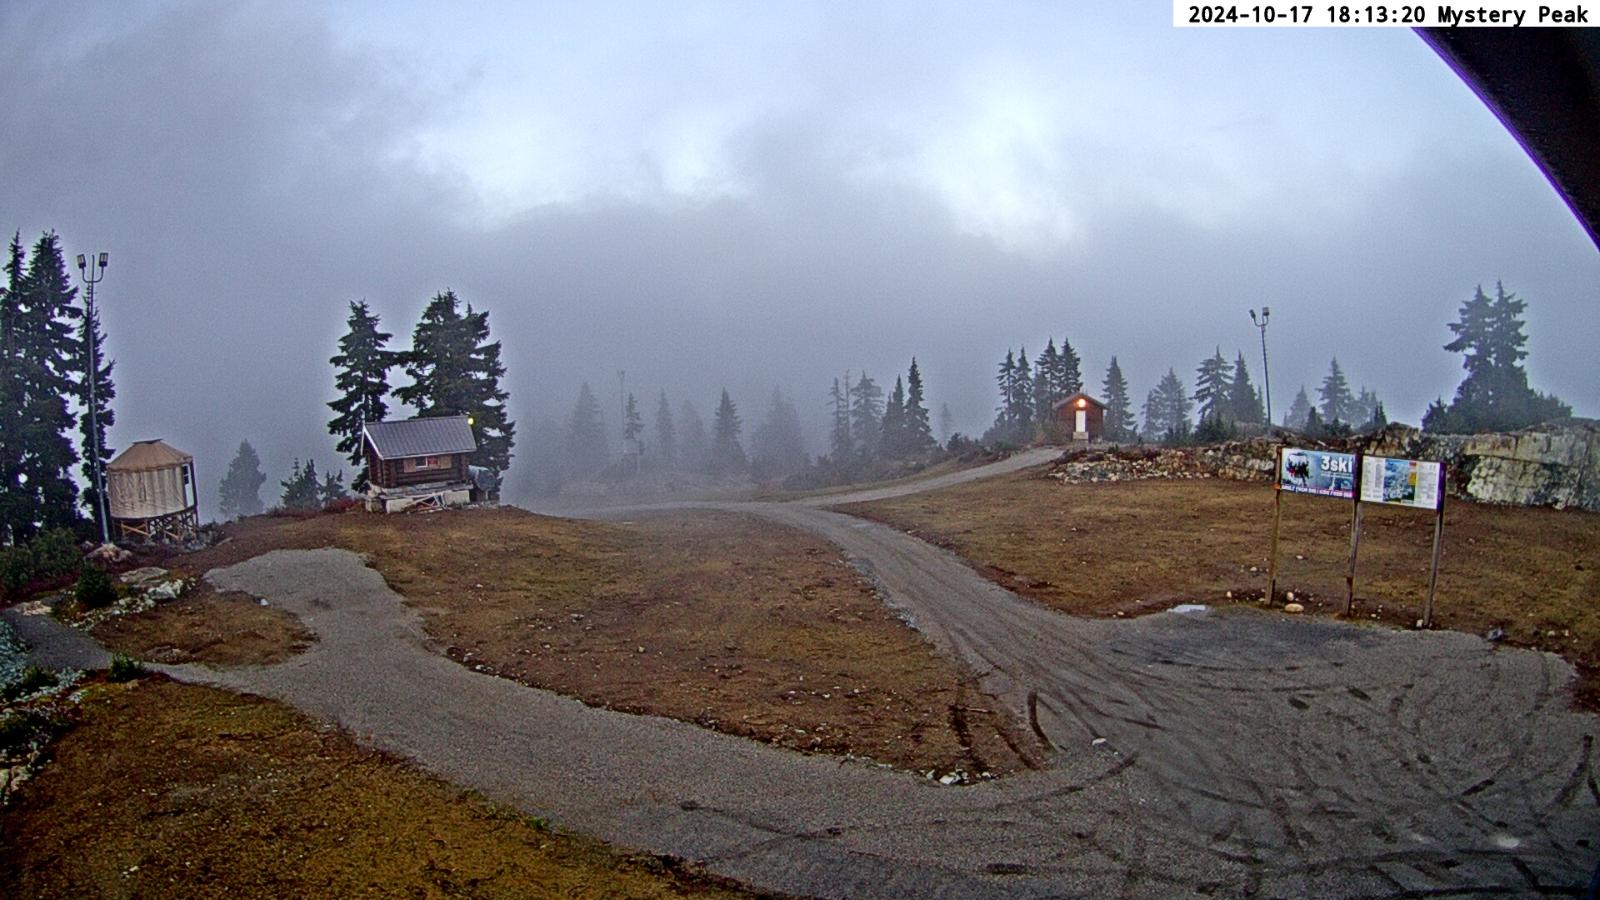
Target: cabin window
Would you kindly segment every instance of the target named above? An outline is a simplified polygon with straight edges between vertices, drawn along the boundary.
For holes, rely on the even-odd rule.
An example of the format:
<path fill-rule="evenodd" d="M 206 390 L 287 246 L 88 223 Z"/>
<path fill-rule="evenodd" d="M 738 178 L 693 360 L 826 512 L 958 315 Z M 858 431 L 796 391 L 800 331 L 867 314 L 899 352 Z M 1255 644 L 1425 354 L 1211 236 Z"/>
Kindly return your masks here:
<path fill-rule="evenodd" d="M 429 456 L 404 459 L 402 467 L 404 472 L 411 472 L 446 469 L 450 468 L 452 463 L 452 456 L 447 455 L 443 456 Z"/>

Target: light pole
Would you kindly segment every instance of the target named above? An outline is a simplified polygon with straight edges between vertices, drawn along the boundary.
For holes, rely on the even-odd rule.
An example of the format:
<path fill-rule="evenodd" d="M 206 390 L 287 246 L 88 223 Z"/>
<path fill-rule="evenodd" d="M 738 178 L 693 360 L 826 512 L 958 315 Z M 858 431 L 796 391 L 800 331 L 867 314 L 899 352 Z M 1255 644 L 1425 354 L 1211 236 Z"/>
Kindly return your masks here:
<path fill-rule="evenodd" d="M 98 322 L 95 311 L 95 286 L 103 280 L 108 262 L 108 252 L 94 254 L 78 254 L 76 258 L 81 278 L 87 286 L 86 297 L 85 341 L 89 355 L 88 388 L 88 402 L 91 428 L 90 453 L 92 460 L 91 474 L 103 544 L 110 543 L 107 506 L 101 456 L 103 444 L 98 421 L 98 405 L 96 395 L 98 377 L 97 326 Z"/>
<path fill-rule="evenodd" d="M 1261 334 L 1261 341 L 1263 361 L 1263 377 L 1267 424 L 1267 434 L 1270 435 L 1273 425 L 1271 410 L 1270 387 L 1270 373 L 1267 360 L 1266 332 L 1270 310 L 1266 305 L 1260 309 L 1259 319 L 1255 310 L 1251 309 L 1249 313 L 1253 323 L 1257 326 Z"/>

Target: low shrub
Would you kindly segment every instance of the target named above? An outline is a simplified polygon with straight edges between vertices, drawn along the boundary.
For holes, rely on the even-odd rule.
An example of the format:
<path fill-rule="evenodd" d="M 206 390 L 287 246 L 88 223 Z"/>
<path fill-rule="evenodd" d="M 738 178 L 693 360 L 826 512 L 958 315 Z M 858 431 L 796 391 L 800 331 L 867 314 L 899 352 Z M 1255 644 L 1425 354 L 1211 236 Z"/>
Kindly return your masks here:
<path fill-rule="evenodd" d="M 114 655 L 111 661 L 108 677 L 112 682 L 124 682 L 133 680 L 146 674 L 147 670 L 139 660 L 131 656 L 119 653 Z"/>
<path fill-rule="evenodd" d="M 69 575 L 80 565 L 81 556 L 71 530 L 63 527 L 45 529 L 28 542 L 0 549 L 0 590 L 10 597 L 19 598 L 33 586 Z"/>
<path fill-rule="evenodd" d="M 71 726 L 63 716 L 42 710 L 26 710 L 7 714 L 0 718 L 0 754 L 14 754 L 25 749 L 37 739 L 49 740 L 62 734 Z"/>
<path fill-rule="evenodd" d="M 12 701 L 58 683 L 58 679 L 54 672 L 35 666 L 27 666 L 19 680 L 6 687 L 0 695 L 5 701 Z"/>
<path fill-rule="evenodd" d="M 82 566 L 74 595 L 80 606 L 86 610 L 98 609 L 108 606 L 116 601 L 117 595 L 116 589 L 109 575 L 86 560 Z"/>

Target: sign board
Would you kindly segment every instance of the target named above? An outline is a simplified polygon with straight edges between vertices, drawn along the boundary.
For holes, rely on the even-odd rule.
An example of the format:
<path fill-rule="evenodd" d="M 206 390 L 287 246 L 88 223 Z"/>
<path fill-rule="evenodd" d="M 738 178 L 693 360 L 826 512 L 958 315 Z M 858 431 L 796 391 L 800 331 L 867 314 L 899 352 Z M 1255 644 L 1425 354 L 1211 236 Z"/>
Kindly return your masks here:
<path fill-rule="evenodd" d="M 1279 488 L 1285 491 L 1348 499 L 1354 499 L 1356 490 L 1356 458 L 1354 454 L 1285 447 L 1281 454 L 1278 481 Z"/>
<path fill-rule="evenodd" d="M 1372 456 L 1365 456 L 1362 463 L 1360 498 L 1363 502 L 1385 503 L 1425 509 L 1438 509 L 1440 505 L 1440 463 L 1436 462 Z"/>

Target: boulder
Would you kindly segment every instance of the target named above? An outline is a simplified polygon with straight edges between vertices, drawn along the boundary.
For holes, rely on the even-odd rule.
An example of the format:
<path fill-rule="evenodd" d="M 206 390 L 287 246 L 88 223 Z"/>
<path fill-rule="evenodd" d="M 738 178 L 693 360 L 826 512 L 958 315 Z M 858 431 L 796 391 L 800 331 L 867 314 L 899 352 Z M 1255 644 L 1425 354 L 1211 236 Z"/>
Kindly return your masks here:
<path fill-rule="evenodd" d="M 145 598 L 157 601 L 166 601 L 176 599 L 182 594 L 186 584 L 181 579 L 162 582 L 149 588 L 145 592 Z"/>
<path fill-rule="evenodd" d="M 164 578 L 169 574 L 167 569 L 151 566 L 131 570 L 119 576 L 122 583 L 133 586 L 141 586 Z"/>

